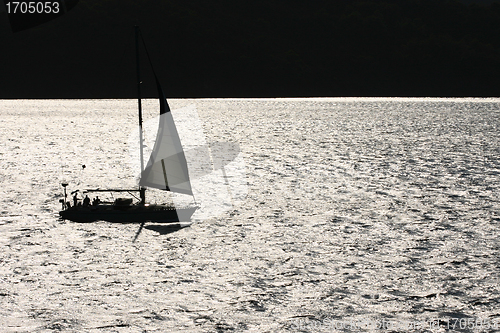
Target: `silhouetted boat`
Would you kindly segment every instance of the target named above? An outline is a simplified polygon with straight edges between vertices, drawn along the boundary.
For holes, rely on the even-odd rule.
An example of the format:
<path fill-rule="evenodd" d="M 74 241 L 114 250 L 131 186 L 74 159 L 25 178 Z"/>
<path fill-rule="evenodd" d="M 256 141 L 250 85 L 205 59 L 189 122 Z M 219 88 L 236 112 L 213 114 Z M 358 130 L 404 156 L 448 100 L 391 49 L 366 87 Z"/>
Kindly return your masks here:
<path fill-rule="evenodd" d="M 113 202 L 77 203 L 71 204 L 68 200 L 66 191 L 67 183 L 63 183 L 64 191 L 64 199 L 59 200 L 64 208 L 59 212 L 61 218 L 77 222 L 91 222 L 101 220 L 105 221 L 126 223 L 137 222 L 171 222 L 190 221 L 192 215 L 198 207 L 194 206 L 182 208 L 177 208 L 173 205 L 146 204 L 146 187 L 155 188 L 189 195 L 193 195 L 185 155 L 166 99 L 157 77 L 153 70 L 158 91 L 160 107 L 160 119 L 157 137 L 148 163 L 144 169 L 143 154 L 142 114 L 140 87 L 139 56 L 139 41 L 142 37 L 137 26 L 135 32 L 136 37 L 138 96 L 139 134 L 141 173 L 138 189 L 100 189 L 88 190 L 84 192 L 127 192 L 131 194 L 135 191 L 139 193 L 138 203 L 129 198 L 119 198 Z"/>

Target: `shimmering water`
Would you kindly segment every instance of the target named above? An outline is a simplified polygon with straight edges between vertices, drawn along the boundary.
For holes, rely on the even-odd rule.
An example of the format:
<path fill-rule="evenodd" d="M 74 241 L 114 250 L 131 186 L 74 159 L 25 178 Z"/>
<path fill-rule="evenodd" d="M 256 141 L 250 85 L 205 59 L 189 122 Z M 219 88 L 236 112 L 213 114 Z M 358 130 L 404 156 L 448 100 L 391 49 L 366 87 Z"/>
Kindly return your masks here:
<path fill-rule="evenodd" d="M 500 99 L 329 99 L 257 99 L 171 100 L 175 120 L 182 118 L 182 109 L 195 107 L 204 138 L 211 142 L 231 142 L 240 148 L 244 170 L 228 180 L 245 180 L 245 191 L 227 201 L 218 201 L 213 213 L 199 217 L 194 225 L 180 230 L 149 224 L 132 243 L 139 226 L 103 223 L 79 224 L 57 219 L 62 179 L 74 187 L 131 187 L 137 184 L 128 143 L 136 125 L 136 101 L 123 100 L 86 100 L 0 101 L 1 122 L 0 255 L 0 331 L 5 332 L 226 332 L 377 331 L 376 324 L 352 328 L 338 323 L 415 323 L 399 331 L 424 332 L 488 332 L 500 327 L 500 242 L 500 139 Z M 146 101 L 146 118 L 155 117 L 155 101 Z"/>

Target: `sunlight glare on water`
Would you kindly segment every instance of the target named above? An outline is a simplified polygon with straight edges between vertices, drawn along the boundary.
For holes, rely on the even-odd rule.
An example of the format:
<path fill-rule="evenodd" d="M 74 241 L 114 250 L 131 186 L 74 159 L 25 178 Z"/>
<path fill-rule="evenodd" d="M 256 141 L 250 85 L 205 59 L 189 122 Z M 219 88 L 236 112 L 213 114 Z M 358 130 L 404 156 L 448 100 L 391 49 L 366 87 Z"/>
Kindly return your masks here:
<path fill-rule="evenodd" d="M 174 118 L 182 124 L 182 110 L 195 110 L 204 136 L 191 142 L 193 150 L 206 143 L 231 143 L 241 163 L 225 171 L 228 182 L 200 192 L 214 199 L 213 209 L 188 228 L 177 230 L 146 225 L 135 244 L 131 242 L 139 226 L 99 222 L 84 224 L 58 220 L 63 181 L 69 182 L 69 188 L 129 188 L 137 185 L 138 170 L 131 161 L 135 155 L 130 142 L 137 125 L 136 100 L 0 100 L 2 116 L 0 212 L 0 273 L 0 327 L 2 332 L 47 332 L 55 330 L 73 332 L 154 332 L 175 331 L 198 332 L 263 332 L 332 331 L 332 323 L 340 320 L 359 322 L 387 320 L 426 323 L 432 318 L 439 318 L 443 324 L 457 318 L 470 318 L 498 325 L 499 286 L 500 162 L 499 130 L 500 99 L 332 98 L 303 99 L 243 99 L 171 100 Z M 222 185 L 231 195 L 241 187 L 230 185 L 244 177 L 244 191 L 221 202 L 217 197 Z M 156 116 L 156 101 L 148 100 L 144 102 L 146 122 Z M 185 126 L 178 124 L 179 132 L 189 142 Z M 357 331 L 372 331 L 367 326 Z M 470 332 L 483 330 L 476 326 Z"/>

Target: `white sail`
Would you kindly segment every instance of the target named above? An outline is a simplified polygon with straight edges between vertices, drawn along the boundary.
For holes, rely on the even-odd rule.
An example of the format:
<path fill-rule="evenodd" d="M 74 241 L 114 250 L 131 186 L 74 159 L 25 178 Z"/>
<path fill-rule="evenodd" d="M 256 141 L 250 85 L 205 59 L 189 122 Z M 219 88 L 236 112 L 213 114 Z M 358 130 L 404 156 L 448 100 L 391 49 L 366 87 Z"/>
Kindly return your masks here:
<path fill-rule="evenodd" d="M 192 195 L 192 190 L 189 178 L 186 159 L 173 118 L 159 82 L 156 79 L 160 103 L 160 118 L 158 131 L 156 141 L 148 163 L 145 169 L 141 174 L 139 185 L 149 187 L 166 190 L 174 192 Z"/>

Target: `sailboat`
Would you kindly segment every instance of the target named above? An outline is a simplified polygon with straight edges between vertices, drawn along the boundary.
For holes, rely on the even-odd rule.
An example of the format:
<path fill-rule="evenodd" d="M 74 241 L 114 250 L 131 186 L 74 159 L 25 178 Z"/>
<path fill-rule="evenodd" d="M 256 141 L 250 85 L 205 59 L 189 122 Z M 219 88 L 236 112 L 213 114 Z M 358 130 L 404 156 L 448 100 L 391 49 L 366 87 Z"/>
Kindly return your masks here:
<path fill-rule="evenodd" d="M 160 222 L 164 223 L 175 222 L 188 222 L 198 207 L 194 205 L 182 208 L 178 208 L 173 205 L 150 204 L 146 202 L 146 188 L 153 188 L 190 195 L 194 198 L 188 171 L 187 163 L 180 139 L 168 104 L 156 74 L 153 69 L 157 87 L 160 107 L 160 120 L 156 140 L 148 163 L 144 168 L 142 118 L 139 60 L 139 39 L 145 44 L 137 25 L 135 29 L 137 68 L 138 93 L 139 136 L 141 172 L 138 189 L 86 189 L 84 193 L 109 192 L 128 193 L 138 200 L 134 203 L 132 198 L 118 198 L 111 202 L 101 202 L 96 199 L 91 203 L 89 198 L 79 203 L 75 195 L 73 204 L 69 201 L 66 189 L 69 183 L 62 183 L 64 190 L 64 199 L 61 199 L 62 209 L 59 213 L 62 219 L 78 222 L 88 222 L 101 221 L 128 223 Z M 149 55 L 146 48 L 146 53 L 150 62 Z M 135 196 L 134 192 L 138 193 L 139 197 Z"/>

